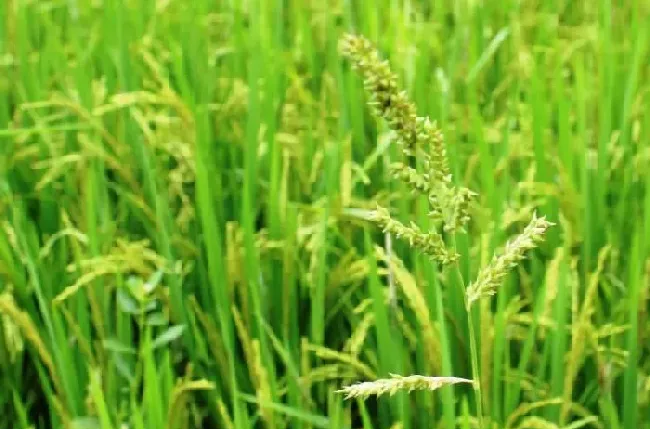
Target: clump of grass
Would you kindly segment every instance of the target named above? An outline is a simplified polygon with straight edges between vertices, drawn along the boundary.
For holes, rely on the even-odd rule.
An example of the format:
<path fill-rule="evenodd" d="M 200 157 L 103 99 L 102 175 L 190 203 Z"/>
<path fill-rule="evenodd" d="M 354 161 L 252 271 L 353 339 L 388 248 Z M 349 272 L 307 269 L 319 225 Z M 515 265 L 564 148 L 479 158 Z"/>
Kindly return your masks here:
<path fill-rule="evenodd" d="M 476 193 L 455 183 L 449 169 L 443 133 L 431 119 L 417 116 L 415 107 L 404 91 L 399 88 L 396 75 L 391 72 L 388 61 L 382 60 L 370 41 L 361 36 L 348 34 L 340 41 L 340 51 L 362 75 L 365 89 L 370 99 L 369 104 L 376 116 L 385 120 L 396 136 L 405 158 L 409 163 L 417 158 L 423 159 L 424 172 L 420 171 L 406 163 L 396 163 L 391 166 L 392 177 L 407 184 L 414 193 L 426 196 L 429 203 L 429 214 L 433 227 L 425 231 L 412 221 L 407 225 L 392 217 L 388 208 L 378 207 L 372 219 L 386 232 L 403 239 L 414 249 L 422 252 L 443 266 L 451 266 L 457 273 L 461 285 L 465 284 L 457 264 L 460 255 L 456 249 L 454 236 L 458 232 L 463 232 L 470 219 L 469 205 Z M 476 409 L 479 421 L 483 428 L 483 410 L 477 349 L 478 343 L 471 314 L 472 306 L 476 301 L 494 294 L 510 270 L 516 267 L 524 258 L 527 251 L 536 247 L 549 227 L 553 225 L 544 218 L 534 216 L 522 233 L 508 243 L 502 253 L 495 255 L 489 264 L 480 271 L 477 278 L 464 290 L 470 337 L 471 363 L 474 380 L 455 377 L 430 377 L 415 375 L 406 377 L 393 375 L 388 379 L 381 379 L 348 386 L 339 391 L 349 398 L 417 390 L 435 390 L 443 386 L 459 383 L 472 383 L 475 389 Z M 446 235 L 451 236 L 450 243 L 446 242 Z"/>
<path fill-rule="evenodd" d="M 650 263 L 650 186 L 648 140 L 650 129 L 648 9 L 638 2 L 587 2 L 567 9 L 560 1 L 541 8 L 511 1 L 495 8 L 477 3 L 371 0 L 316 2 L 209 2 L 133 1 L 97 12 L 93 1 L 0 1 L 0 111 L 0 386 L 0 428 L 146 427 L 362 427 L 367 428 L 478 427 L 473 391 L 465 384 L 410 396 L 399 394 L 372 410 L 330 394 L 344 382 L 377 380 L 392 374 L 453 375 L 472 379 L 469 340 L 476 332 L 483 409 L 489 428 L 582 427 L 594 414 L 593 428 L 637 428 L 650 413 Z M 386 62 L 379 71 L 392 78 L 374 108 L 390 117 L 401 103 L 408 113 L 370 148 L 363 96 L 331 48 L 342 26 L 386 42 L 380 50 L 399 60 L 410 89 L 407 98 Z M 385 195 L 381 178 L 385 161 L 394 184 L 417 195 L 416 205 L 401 191 L 393 204 L 380 200 L 389 219 L 425 235 L 431 225 L 441 242 L 436 254 L 454 256 L 438 271 L 435 254 L 404 255 L 401 240 L 386 232 L 384 250 L 354 227 L 373 205 L 369 195 Z M 519 276 L 480 282 L 476 274 L 489 271 L 494 246 L 523 231 L 536 209 L 563 227 L 549 230 L 549 253 L 514 269 Z M 370 43 L 350 47 L 381 59 Z M 470 189 L 459 193 L 459 182 L 480 193 L 481 215 Z M 193 389 L 195 380 L 208 380 L 215 389 Z M 148 279 L 154 272 L 163 274 L 156 289 Z M 464 285 L 477 293 L 470 303 Z M 475 323 L 467 325 L 467 306 Z"/>

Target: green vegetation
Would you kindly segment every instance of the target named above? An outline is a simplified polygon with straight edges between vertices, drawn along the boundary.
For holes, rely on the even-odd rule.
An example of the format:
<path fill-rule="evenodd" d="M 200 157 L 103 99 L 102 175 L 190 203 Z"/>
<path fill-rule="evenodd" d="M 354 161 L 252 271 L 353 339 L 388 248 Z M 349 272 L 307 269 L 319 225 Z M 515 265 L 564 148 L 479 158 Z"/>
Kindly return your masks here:
<path fill-rule="evenodd" d="M 342 52 L 364 76 L 364 84 L 370 99 L 369 105 L 377 116 L 385 119 L 394 133 L 393 140 L 401 146 L 404 162 L 396 162 L 390 165 L 393 178 L 404 181 L 415 193 L 428 200 L 430 225 L 425 232 L 414 221 L 408 226 L 393 218 L 387 208 L 378 207 L 371 217 L 382 227 L 385 234 L 405 239 L 413 249 L 420 250 L 441 266 L 443 276 L 447 265 L 453 265 L 456 283 L 465 302 L 473 380 L 451 377 L 424 378 L 420 376 L 401 378 L 393 375 L 390 380 L 382 379 L 347 387 L 342 390 L 349 397 L 380 395 L 386 391 L 393 393 L 402 390 L 435 390 L 446 385 L 466 382 L 473 383 L 478 425 L 486 428 L 481 382 L 481 367 L 478 356 L 479 345 L 474 320 L 474 303 L 493 295 L 512 269 L 517 268 L 527 250 L 533 249 L 541 242 L 546 231 L 553 224 L 533 214 L 533 218 L 521 234 L 506 244 L 502 252 L 494 255 L 490 263 L 480 269 L 476 279 L 469 284 L 465 281 L 457 263 L 459 258 L 456 236 L 458 232 L 467 233 L 465 226 L 471 219 L 469 208 L 475 193 L 454 183 L 447 158 L 443 134 L 439 128 L 427 118 L 417 117 L 416 108 L 408 99 L 407 94 L 399 88 L 397 76 L 391 72 L 387 61 L 381 60 L 372 43 L 362 37 L 347 34 L 341 41 Z M 429 329 L 422 338 L 430 353 L 427 357 L 432 372 L 440 373 L 440 346 L 436 329 Z M 428 324 L 429 312 L 426 304 L 414 308 L 416 318 L 425 328 Z M 415 287 L 411 293 L 405 292 L 412 301 L 417 301 L 418 291 Z M 450 237 L 452 248 L 448 249 L 441 231 Z M 392 261 L 389 256 L 387 260 L 390 275 Z"/>
<path fill-rule="evenodd" d="M 650 428 L 650 66 L 649 2 L 502 1 L 182 0 L 11 0 L 0 2 L 0 386 L 0 428 L 361 428 L 593 428 Z M 349 32 L 368 38 L 397 75 L 390 81 L 406 92 L 373 99 L 364 71 L 339 41 Z M 401 144 L 419 134 L 428 142 L 424 151 Z M 537 232 L 554 223 L 541 240 L 511 240 Z"/>

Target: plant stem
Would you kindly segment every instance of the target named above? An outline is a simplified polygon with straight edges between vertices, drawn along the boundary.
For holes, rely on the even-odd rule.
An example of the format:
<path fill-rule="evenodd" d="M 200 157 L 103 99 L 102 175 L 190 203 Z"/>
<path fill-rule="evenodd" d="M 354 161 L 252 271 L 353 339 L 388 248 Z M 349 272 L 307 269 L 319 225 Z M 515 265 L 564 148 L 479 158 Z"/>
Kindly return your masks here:
<path fill-rule="evenodd" d="M 478 416 L 479 427 L 484 429 L 484 417 L 482 403 L 482 396 L 480 380 L 480 372 L 478 360 L 478 344 L 474 326 L 474 321 L 472 315 L 472 310 L 466 296 L 466 288 L 464 279 L 460 271 L 459 264 L 458 261 L 453 264 L 456 277 L 463 294 L 467 316 L 468 325 L 469 331 L 470 355 L 472 371 L 472 377 L 474 381 L 475 403 L 476 409 Z M 457 251 L 456 237 L 453 234 L 452 239 L 452 245 L 455 251 Z"/>
<path fill-rule="evenodd" d="M 483 420 L 482 399 L 479 367 L 478 360 L 477 343 L 472 314 L 472 309 L 467 305 L 467 310 L 470 340 L 470 348 L 472 372 L 472 377 L 475 381 L 474 385 L 476 404 L 480 428 L 484 428 Z"/>

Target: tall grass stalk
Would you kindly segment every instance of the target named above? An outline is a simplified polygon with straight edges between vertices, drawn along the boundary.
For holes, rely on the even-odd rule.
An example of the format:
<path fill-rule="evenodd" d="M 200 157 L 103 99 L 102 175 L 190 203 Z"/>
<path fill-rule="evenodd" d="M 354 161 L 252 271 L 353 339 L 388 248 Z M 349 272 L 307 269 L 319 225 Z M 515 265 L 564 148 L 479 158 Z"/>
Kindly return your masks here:
<path fill-rule="evenodd" d="M 393 164 L 391 170 L 394 178 L 402 181 L 411 187 L 414 193 L 419 193 L 426 197 L 430 205 L 429 215 L 435 227 L 425 232 L 413 222 L 408 226 L 392 218 L 389 210 L 379 207 L 372 218 L 382 227 L 384 232 L 405 240 L 415 250 L 419 250 L 444 266 L 451 263 L 458 284 L 465 299 L 465 308 L 469 330 L 470 355 L 476 411 L 480 427 L 485 427 L 481 381 L 481 372 L 478 355 L 479 341 L 475 332 L 474 303 L 482 298 L 493 295 L 511 269 L 515 268 L 523 260 L 525 252 L 536 247 L 546 231 L 553 224 L 534 214 L 530 223 L 519 236 L 507 243 L 505 248 L 500 254 L 496 254 L 487 266 L 481 268 L 475 281 L 467 287 L 456 260 L 460 257 L 456 239 L 456 231 L 464 232 L 466 223 L 470 220 L 469 204 L 476 194 L 466 188 L 454 186 L 449 168 L 443 136 L 438 127 L 427 118 L 417 117 L 415 106 L 399 88 L 396 77 L 391 71 L 387 62 L 381 60 L 375 49 L 366 38 L 348 34 L 341 41 L 341 51 L 360 72 L 364 79 L 364 85 L 370 99 L 369 104 L 377 116 L 384 119 L 395 133 L 395 142 L 400 144 L 405 160 L 424 156 L 425 174 L 409 167 L 409 162 Z M 343 389 L 349 397 L 383 393 L 387 389 L 393 391 L 413 388 L 411 383 L 399 384 L 384 380 L 379 380 Z M 444 238 L 437 228 L 452 234 L 451 247 L 448 251 Z M 430 385 L 428 390 L 434 390 L 445 383 Z"/>

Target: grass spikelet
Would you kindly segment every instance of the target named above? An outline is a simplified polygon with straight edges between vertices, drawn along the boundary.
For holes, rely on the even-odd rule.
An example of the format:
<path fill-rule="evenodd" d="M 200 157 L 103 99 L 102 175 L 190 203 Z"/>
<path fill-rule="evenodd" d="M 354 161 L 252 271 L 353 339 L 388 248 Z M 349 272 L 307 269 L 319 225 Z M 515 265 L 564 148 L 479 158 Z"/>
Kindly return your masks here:
<path fill-rule="evenodd" d="M 24 338 L 29 341 L 37 352 L 41 360 L 48 370 L 55 386 L 58 392 L 62 393 L 61 385 L 59 381 L 54 363 L 52 357 L 49 352 L 39 333 L 38 329 L 28 314 L 20 309 L 16 304 L 11 294 L 5 292 L 0 295 L 0 314 L 6 315 L 21 331 Z"/>
<path fill-rule="evenodd" d="M 202 379 L 200 380 L 180 380 L 173 389 L 170 396 L 169 403 L 167 423 L 167 428 L 172 429 L 178 427 L 182 427 L 182 421 L 184 409 L 186 405 L 188 394 L 194 391 L 201 391 L 214 390 L 215 385 L 207 380 Z"/>
<path fill-rule="evenodd" d="M 390 165 L 390 171 L 392 178 L 402 181 L 412 187 L 414 192 L 424 193 L 428 194 L 430 189 L 430 182 L 431 180 L 428 174 L 419 172 L 415 169 L 408 166 L 401 162 L 397 162 Z"/>
<path fill-rule="evenodd" d="M 0 324 L 3 328 L 0 332 L 0 339 L 4 334 L 4 344 L 9 356 L 9 362 L 14 363 L 19 356 L 23 353 L 24 347 L 24 339 L 20 331 L 20 327 L 6 314 L 0 312 Z M 13 299 L 10 295 L 11 303 L 14 304 Z"/>
<path fill-rule="evenodd" d="M 254 360 L 252 368 L 255 374 L 257 389 L 257 398 L 260 405 L 262 418 L 268 428 L 276 428 L 274 414 L 272 409 L 261 404 L 273 403 L 273 399 L 269 381 L 268 373 L 263 363 L 259 339 L 252 340 L 251 346 Z"/>
<path fill-rule="evenodd" d="M 501 284 L 511 268 L 515 267 L 525 258 L 525 252 L 536 247 L 538 243 L 542 240 L 544 234 L 549 227 L 553 225 L 551 222 L 546 221 L 545 217 L 539 218 L 534 214 L 532 219 L 524 231 L 513 240 L 507 243 L 505 249 L 501 254 L 495 255 L 489 265 L 480 271 L 474 283 L 469 286 L 467 292 L 467 305 L 469 309 L 475 301 L 483 297 L 493 295 Z"/>
<path fill-rule="evenodd" d="M 444 138 L 442 131 L 435 122 L 431 122 L 429 118 L 417 118 L 417 131 L 418 141 L 425 143 L 428 147 L 423 148 L 426 154 L 425 159 L 431 180 L 440 183 L 450 183 L 452 177 L 450 171 L 446 153 Z"/>
<path fill-rule="evenodd" d="M 256 377 L 255 368 L 255 356 L 252 343 L 253 343 L 240 313 L 234 305 L 232 308 L 233 318 L 235 329 L 240 340 L 245 360 L 248 364 L 249 372 L 255 387 L 259 388 L 258 382 Z"/>
<path fill-rule="evenodd" d="M 73 296 L 86 286 L 101 277 L 113 274 L 137 273 L 147 277 L 158 269 L 169 265 L 167 260 L 150 248 L 149 240 L 129 241 L 122 239 L 117 239 L 115 244 L 108 254 L 79 261 L 66 267 L 67 271 L 72 272 L 80 268 L 83 273 L 73 284 L 67 287 L 54 298 L 54 304 L 59 305 Z"/>
<path fill-rule="evenodd" d="M 550 406 L 562 404 L 562 400 L 559 398 L 552 398 L 550 399 L 544 400 L 532 403 L 526 403 L 522 404 L 513 411 L 508 417 L 506 423 L 506 428 L 513 428 L 516 422 L 521 418 L 529 414 L 534 410 L 545 407 Z"/>
<path fill-rule="evenodd" d="M 8 221 L 4 221 L 2 224 L 2 228 L 8 242 L 11 247 L 14 251 L 19 260 L 25 264 L 27 260 L 26 256 L 22 250 L 15 230 L 12 224 Z"/>
<path fill-rule="evenodd" d="M 374 324 L 375 320 L 375 316 L 373 312 L 367 312 L 363 317 L 358 325 L 354 330 L 347 342 L 346 349 L 349 350 L 350 354 L 354 356 L 358 355 L 362 348 L 368 333 L 368 332 Z"/>
<path fill-rule="evenodd" d="M 358 379 L 358 371 L 351 369 L 349 365 L 345 365 L 336 363 L 338 364 L 330 364 L 322 365 L 310 371 L 300 378 L 301 382 L 308 386 L 313 384 L 320 383 L 331 380 L 350 379 Z"/>
<path fill-rule="evenodd" d="M 471 202 L 478 194 L 467 188 L 457 188 L 451 197 L 445 220 L 444 229 L 447 232 L 453 232 L 455 231 L 464 232 L 464 226 L 470 219 L 469 211 Z"/>
<path fill-rule="evenodd" d="M 389 379 L 380 379 L 369 382 L 363 382 L 358 384 L 347 386 L 336 392 L 345 394 L 345 399 L 356 398 L 360 398 L 364 399 L 370 396 L 379 396 L 387 393 L 391 396 L 400 391 L 406 391 L 410 392 L 418 390 L 424 390 L 433 391 L 445 386 L 461 383 L 466 383 L 473 384 L 472 380 L 456 377 L 431 377 L 418 375 L 406 376 L 402 376 L 391 374 Z"/>
<path fill-rule="evenodd" d="M 44 259 L 49 256 L 52 251 L 52 248 L 57 241 L 63 238 L 68 237 L 76 239 L 76 241 L 87 246 L 88 242 L 88 237 L 84 234 L 75 228 L 66 228 L 52 235 L 41 249 L 39 253 L 39 259 Z"/>
<path fill-rule="evenodd" d="M 471 198 L 476 194 L 464 188 L 453 186 L 442 130 L 427 117 L 417 117 L 415 106 L 398 87 L 396 75 L 391 72 L 388 62 L 380 59 L 378 53 L 367 39 L 354 35 L 347 35 L 340 41 L 340 49 L 343 55 L 351 61 L 353 69 L 359 70 L 364 79 L 365 89 L 371 99 L 370 104 L 376 116 L 385 120 L 397 136 L 398 143 L 402 143 L 402 152 L 406 157 L 422 156 L 426 172 L 422 173 L 405 164 L 397 163 L 391 166 L 392 177 L 408 183 L 414 191 L 428 196 L 432 205 L 431 216 L 435 222 L 444 219 L 446 231 L 455 231 L 469 220 L 468 208 Z M 437 238 L 430 238 L 437 242 Z"/>
<path fill-rule="evenodd" d="M 350 354 L 344 353 L 321 346 L 310 344 L 308 344 L 306 349 L 312 352 L 318 357 L 325 360 L 336 361 L 346 365 L 350 368 L 355 370 L 359 374 L 367 378 L 373 379 L 377 377 L 374 371 L 367 365 L 360 361 L 354 356 Z"/>
<path fill-rule="evenodd" d="M 397 134 L 399 139 L 405 146 L 407 150 L 413 149 L 416 141 L 416 127 L 417 121 L 415 105 L 409 100 L 405 92 L 399 88 L 397 76 L 391 71 L 388 61 L 382 60 L 370 41 L 360 36 L 349 34 L 341 39 L 339 47 L 342 55 L 352 62 L 352 67 L 360 72 L 364 79 L 364 87 L 371 99 L 369 103 L 375 115 L 384 119 Z"/>
<path fill-rule="evenodd" d="M 442 264 L 448 264 L 457 260 L 460 255 L 447 249 L 441 235 L 435 231 L 423 232 L 413 222 L 409 227 L 390 217 L 388 210 L 379 206 L 374 215 L 374 219 L 383 231 L 394 235 L 407 241 L 411 247 L 416 248 Z"/>
<path fill-rule="evenodd" d="M 588 345 L 588 337 L 594 328 L 591 322 L 592 314 L 594 313 L 599 281 L 605 265 L 606 259 L 610 253 L 610 247 L 604 247 L 599 251 L 596 271 L 590 275 L 583 303 L 579 314 L 572 325 L 571 347 L 567 355 L 567 367 L 564 380 L 563 397 L 564 401 L 561 407 L 560 421 L 565 421 L 569 413 L 569 408 L 574 386 L 574 381 L 583 362 L 585 357 L 584 352 Z"/>
<path fill-rule="evenodd" d="M 67 287 L 58 295 L 53 300 L 53 305 L 60 305 L 74 295 L 81 289 L 95 280 L 106 275 L 119 273 L 122 271 L 117 267 L 107 266 L 100 269 L 86 273 L 79 277 L 75 283 Z"/>

